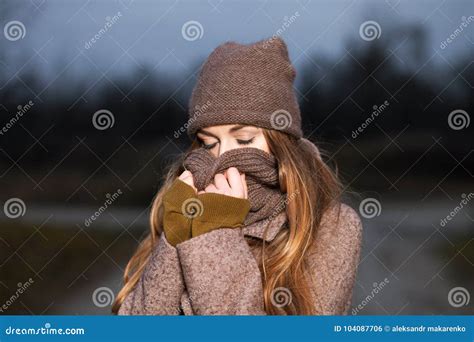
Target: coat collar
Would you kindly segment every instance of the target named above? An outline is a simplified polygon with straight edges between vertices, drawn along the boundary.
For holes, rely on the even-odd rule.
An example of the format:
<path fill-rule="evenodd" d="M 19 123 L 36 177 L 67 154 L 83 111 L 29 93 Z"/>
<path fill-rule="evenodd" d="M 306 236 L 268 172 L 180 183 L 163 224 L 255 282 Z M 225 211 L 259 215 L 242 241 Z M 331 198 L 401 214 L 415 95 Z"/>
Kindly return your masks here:
<path fill-rule="evenodd" d="M 272 241 L 276 236 L 277 234 L 285 225 L 287 217 L 285 210 L 284 210 L 278 214 L 271 219 L 267 219 L 261 220 L 243 227 L 242 230 L 245 235 L 254 237 L 259 238 L 268 242 Z M 269 223 L 270 225 L 264 239 L 264 235 L 266 228 Z"/>

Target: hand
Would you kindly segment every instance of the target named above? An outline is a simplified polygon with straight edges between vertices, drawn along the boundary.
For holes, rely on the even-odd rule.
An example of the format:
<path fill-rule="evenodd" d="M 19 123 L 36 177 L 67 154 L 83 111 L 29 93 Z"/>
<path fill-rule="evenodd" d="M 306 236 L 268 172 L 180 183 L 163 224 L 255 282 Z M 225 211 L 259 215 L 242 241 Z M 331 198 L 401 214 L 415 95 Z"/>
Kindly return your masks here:
<path fill-rule="evenodd" d="M 222 174 L 216 174 L 214 178 L 214 183 L 209 184 L 203 191 L 198 192 L 198 194 L 207 193 L 215 193 L 229 196 L 239 198 L 247 199 L 248 195 L 247 190 L 247 185 L 245 179 L 245 174 L 240 174 L 236 167 L 231 167 Z"/>
<path fill-rule="evenodd" d="M 233 167 L 220 174 L 215 175 L 214 182 L 207 186 L 205 190 L 197 192 L 192 173 L 186 170 L 182 173 L 163 197 L 164 210 L 163 225 L 166 238 L 171 245 L 176 247 L 180 243 L 219 228 L 235 228 L 243 225 L 250 209 L 250 203 L 247 197 L 247 186 L 244 174 L 240 174 L 237 168 Z M 198 215 L 191 217 L 184 215 L 183 206 L 189 200 L 198 203 L 201 209 Z"/>

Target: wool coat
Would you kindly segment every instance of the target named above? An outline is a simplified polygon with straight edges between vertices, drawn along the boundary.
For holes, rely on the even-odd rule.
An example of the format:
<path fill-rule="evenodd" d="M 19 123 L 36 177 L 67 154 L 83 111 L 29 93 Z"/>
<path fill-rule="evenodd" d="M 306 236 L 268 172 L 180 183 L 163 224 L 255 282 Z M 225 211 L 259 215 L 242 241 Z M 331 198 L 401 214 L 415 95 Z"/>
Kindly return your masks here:
<path fill-rule="evenodd" d="M 162 232 L 157 242 L 139 280 L 133 289 L 126 297 L 118 312 L 120 315 L 266 315 L 264 308 L 262 276 L 257 263 L 261 247 L 251 247 L 247 239 L 262 239 L 270 243 L 281 229 L 288 229 L 285 223 L 287 218 L 284 211 L 274 218 L 274 222 L 264 236 L 265 225 L 263 220 L 239 228 L 222 228 L 213 230 L 180 243 L 173 247 Z M 336 315 L 347 314 L 350 308 L 353 288 L 360 256 L 362 237 L 362 224 L 359 216 L 351 207 L 341 204 L 330 208 L 324 215 L 320 226 L 315 235 L 315 243 L 309 247 L 307 258 L 312 299 L 317 315 Z"/>

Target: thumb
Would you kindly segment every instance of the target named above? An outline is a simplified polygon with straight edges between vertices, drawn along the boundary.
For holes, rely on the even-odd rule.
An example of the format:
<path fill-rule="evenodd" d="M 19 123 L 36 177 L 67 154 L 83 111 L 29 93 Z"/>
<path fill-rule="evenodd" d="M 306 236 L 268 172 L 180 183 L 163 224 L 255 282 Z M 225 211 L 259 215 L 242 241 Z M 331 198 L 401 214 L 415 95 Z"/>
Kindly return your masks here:
<path fill-rule="evenodd" d="M 244 198 L 247 199 L 248 197 L 248 193 L 246 179 L 245 175 L 244 173 L 240 175 L 241 177 L 242 182 L 244 191 Z"/>
<path fill-rule="evenodd" d="M 179 176 L 179 179 L 190 186 L 196 191 L 197 190 L 194 184 L 194 181 L 192 173 L 190 171 L 186 170 Z"/>

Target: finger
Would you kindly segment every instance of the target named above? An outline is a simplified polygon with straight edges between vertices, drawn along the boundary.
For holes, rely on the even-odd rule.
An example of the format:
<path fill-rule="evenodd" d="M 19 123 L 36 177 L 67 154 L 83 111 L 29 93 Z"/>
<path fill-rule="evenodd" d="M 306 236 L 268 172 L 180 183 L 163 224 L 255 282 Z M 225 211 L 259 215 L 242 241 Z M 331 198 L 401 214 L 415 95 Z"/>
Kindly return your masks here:
<path fill-rule="evenodd" d="M 231 190 L 228 182 L 226 178 L 223 174 L 216 174 L 214 178 L 214 184 L 217 188 L 225 193 L 230 192 L 230 190 Z"/>
<path fill-rule="evenodd" d="M 246 180 L 245 174 L 241 174 L 242 182 L 244 189 L 244 198 L 247 199 L 248 197 L 248 190 Z"/>
<path fill-rule="evenodd" d="M 211 184 L 208 185 L 204 190 L 204 192 L 213 193 L 220 193 L 220 192 L 216 187 L 215 185 L 211 183 Z"/>
<path fill-rule="evenodd" d="M 186 170 L 179 176 L 179 179 L 189 185 L 195 190 L 197 190 L 194 184 L 194 181 L 192 173 L 190 171 Z"/>
<path fill-rule="evenodd" d="M 192 175 L 190 171 L 186 170 L 179 176 L 180 181 L 181 180 L 183 180 L 191 176 Z"/>
<path fill-rule="evenodd" d="M 237 168 L 233 167 L 232 167 L 227 170 L 227 179 L 229 183 L 231 190 L 231 192 L 233 196 L 243 198 L 245 194 L 244 187 L 242 181 L 242 179 Z"/>

